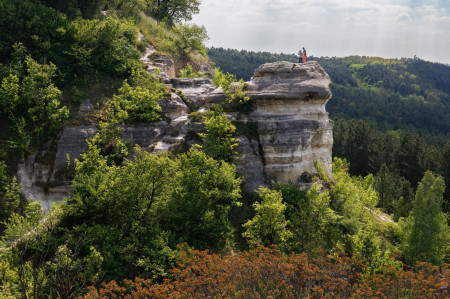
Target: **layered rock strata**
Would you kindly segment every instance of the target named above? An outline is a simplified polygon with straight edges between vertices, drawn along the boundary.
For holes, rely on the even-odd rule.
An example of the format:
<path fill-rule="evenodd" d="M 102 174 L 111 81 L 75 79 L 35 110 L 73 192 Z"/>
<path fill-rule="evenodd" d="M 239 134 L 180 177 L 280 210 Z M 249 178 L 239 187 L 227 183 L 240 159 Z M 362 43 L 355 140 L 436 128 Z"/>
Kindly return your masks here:
<path fill-rule="evenodd" d="M 331 175 L 331 154 L 333 141 L 332 132 L 333 124 L 324 108 L 331 96 L 330 86 L 331 81 L 328 75 L 317 62 L 313 61 L 303 64 L 298 64 L 286 62 L 279 62 L 264 64 L 257 69 L 247 87 L 247 93 L 253 103 L 254 111 L 249 114 L 249 119 L 257 121 L 259 140 L 264 157 L 266 174 L 273 176 L 280 182 L 290 182 L 297 183 L 301 180 L 301 176 L 304 172 L 312 174 L 316 173 L 314 161 L 321 161 L 329 175 Z"/>
<path fill-rule="evenodd" d="M 264 185 L 273 181 L 302 185 L 307 182 L 302 180 L 302 173 L 313 175 L 317 172 L 314 165 L 315 161 L 321 161 L 327 174 L 331 176 L 332 149 L 333 139 L 332 133 L 333 123 L 328 117 L 325 106 L 331 96 L 330 86 L 331 81 L 328 75 L 317 62 L 312 61 L 304 64 L 299 64 L 287 62 L 277 62 L 264 64 L 255 71 L 254 76 L 247 84 L 246 90 L 251 102 L 251 112 L 247 115 L 232 113 L 228 113 L 228 117 L 234 121 L 246 124 L 253 122 L 257 125 L 257 137 L 250 141 L 246 138 L 239 137 L 237 170 L 244 178 L 243 189 L 248 192 L 254 191 L 255 186 Z M 226 97 L 221 88 L 217 88 L 206 97 L 206 107 L 225 102 Z M 257 175 L 256 169 L 262 169 L 263 174 Z M 226 103 L 226 107 L 232 107 Z"/>
<path fill-rule="evenodd" d="M 132 144 L 138 144 L 145 150 L 152 152 L 168 151 L 189 146 L 199 140 L 188 137 L 204 131 L 204 124 L 192 122 L 187 114 L 194 108 L 204 111 L 213 104 L 221 104 L 225 109 L 230 120 L 242 128 L 246 128 L 238 138 L 239 144 L 237 148 L 240 157 L 235 161 L 237 171 L 244 178 L 243 191 L 252 192 L 261 185 L 269 185 L 274 182 L 291 182 L 302 185 L 302 173 L 316 174 L 315 161 L 322 161 L 326 171 L 331 176 L 332 121 L 328 117 L 325 106 L 331 95 L 329 87 L 331 82 L 329 77 L 317 62 L 312 61 L 304 64 L 285 62 L 279 62 L 264 64 L 255 71 L 254 76 L 246 85 L 246 90 L 250 100 L 250 112 L 243 113 L 234 105 L 226 102 L 226 96 L 221 88 L 215 88 L 209 79 L 203 78 L 186 79 L 172 78 L 168 80 L 177 91 L 172 93 L 170 97 L 159 101 L 163 121 L 145 124 L 123 126 L 122 137 Z M 86 126 L 67 126 L 63 130 L 57 146 L 55 161 L 52 166 L 40 165 L 33 156 L 19 166 L 18 175 L 24 186 L 26 195 L 42 202 L 48 201 L 47 206 L 69 194 L 70 186 L 62 182 L 61 186 L 44 189 L 41 185 L 54 186 L 59 179 L 58 175 L 67 168 L 67 156 L 73 166 L 73 160 L 87 149 L 86 139 L 93 136 L 99 130 L 93 125 Z"/>

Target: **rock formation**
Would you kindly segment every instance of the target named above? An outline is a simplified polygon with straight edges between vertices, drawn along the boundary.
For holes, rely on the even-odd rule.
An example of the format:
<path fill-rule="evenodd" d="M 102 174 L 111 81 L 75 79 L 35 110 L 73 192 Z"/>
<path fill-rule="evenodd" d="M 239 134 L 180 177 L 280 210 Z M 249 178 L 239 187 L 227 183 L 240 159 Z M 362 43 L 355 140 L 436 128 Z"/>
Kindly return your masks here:
<path fill-rule="evenodd" d="M 162 110 L 163 121 L 146 124 L 123 126 L 122 137 L 133 144 L 139 144 L 145 150 L 155 152 L 170 150 L 193 144 L 196 140 L 188 138 L 192 132 L 201 132 L 204 128 L 203 124 L 191 122 L 188 116 L 189 110 L 193 108 L 204 110 L 213 104 L 225 104 L 228 118 L 241 127 L 247 127 L 246 134 L 238 136 L 239 144 L 237 148 L 240 157 L 235 162 L 237 171 L 244 178 L 243 191 L 252 192 L 261 185 L 269 185 L 274 181 L 302 184 L 302 173 L 315 174 L 316 170 L 314 166 L 315 161 L 322 161 L 326 171 L 331 174 L 332 123 L 324 107 L 331 96 L 329 86 L 331 82 L 329 77 L 317 62 L 312 61 L 304 64 L 285 62 L 268 63 L 259 67 L 246 87 L 251 106 L 250 112 L 243 113 L 239 111 L 239 107 L 224 103 L 226 97 L 221 88 L 215 88 L 209 79 L 203 78 L 185 79 L 179 78 L 163 79 L 179 91 L 172 93 L 170 98 L 159 100 Z M 26 188 L 26 195 L 42 201 L 46 198 L 52 202 L 67 195 L 69 190 L 65 184 L 51 195 L 45 193 L 43 188 L 40 192 L 38 187 L 50 182 L 52 186 L 59 180 L 58 174 L 67 167 L 67 155 L 72 166 L 74 159 L 87 149 L 86 139 L 94 135 L 98 129 L 93 125 L 87 126 L 68 126 L 63 129 L 57 148 L 54 166 L 47 169 L 39 165 L 31 158 L 20 166 L 18 176 Z"/>
<path fill-rule="evenodd" d="M 212 84 L 210 80 L 206 78 L 175 78 L 171 80 L 173 86 L 178 90 L 182 91 L 184 95 L 188 100 L 192 102 L 192 104 L 198 107 L 201 107 L 205 105 L 205 100 L 209 93 L 217 88 Z"/>
<path fill-rule="evenodd" d="M 286 182 L 291 181 L 295 184 L 299 182 L 303 172 L 312 174 L 316 173 L 314 161 L 322 161 L 326 171 L 331 175 L 331 153 L 333 140 L 332 131 L 333 123 L 328 117 L 325 106 L 331 95 L 329 87 L 331 83 L 330 78 L 317 62 L 312 61 L 305 64 L 295 64 L 287 62 L 279 62 L 264 64 L 256 70 L 254 76 L 248 84 L 247 93 L 254 105 L 254 111 L 249 114 L 249 119 L 257 122 L 259 139 L 265 163 L 264 167 L 266 174 L 275 176 L 276 180 L 280 182 Z"/>

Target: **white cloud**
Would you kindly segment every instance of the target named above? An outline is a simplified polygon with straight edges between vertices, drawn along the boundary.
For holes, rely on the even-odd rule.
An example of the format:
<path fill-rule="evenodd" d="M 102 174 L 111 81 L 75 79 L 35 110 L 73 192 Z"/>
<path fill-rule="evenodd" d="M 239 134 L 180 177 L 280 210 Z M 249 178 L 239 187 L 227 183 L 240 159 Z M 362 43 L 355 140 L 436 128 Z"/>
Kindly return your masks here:
<path fill-rule="evenodd" d="M 353 54 L 389 57 L 411 57 L 415 54 L 429 60 L 450 62 L 450 55 L 447 50 L 450 46 L 448 34 L 450 30 L 450 15 L 445 7 L 437 6 L 435 2 L 415 0 L 423 5 L 411 6 L 412 0 L 283 0 L 229 0 L 225 1 L 203 0 L 200 14 L 194 18 L 194 22 L 205 25 L 211 38 L 209 45 L 258 51 L 296 53 L 300 44 L 304 45 L 312 55 L 335 56 L 343 56 Z"/>

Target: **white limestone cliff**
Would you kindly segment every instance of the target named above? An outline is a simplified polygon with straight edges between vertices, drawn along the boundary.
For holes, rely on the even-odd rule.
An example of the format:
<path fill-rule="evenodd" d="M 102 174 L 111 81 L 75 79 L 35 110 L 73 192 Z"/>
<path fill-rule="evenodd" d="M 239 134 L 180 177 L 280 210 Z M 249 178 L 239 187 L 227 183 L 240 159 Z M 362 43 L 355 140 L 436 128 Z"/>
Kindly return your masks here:
<path fill-rule="evenodd" d="M 164 79 L 184 95 L 181 99 L 174 91 L 170 97 L 159 101 L 162 108 L 163 121 L 145 124 L 123 126 L 122 137 L 134 144 L 138 144 L 149 152 L 157 152 L 185 148 L 198 141 L 189 139 L 195 133 L 204 132 L 203 124 L 191 122 L 188 116 L 191 108 L 205 110 L 213 104 L 224 104 L 229 118 L 237 124 L 245 126 L 251 124 L 255 128 L 253 134 L 237 136 L 240 144 L 237 148 L 239 156 L 235 162 L 237 171 L 244 179 L 243 188 L 244 192 L 252 192 L 261 185 L 270 185 L 274 181 L 286 183 L 291 182 L 300 186 L 305 183 L 302 179 L 302 174 L 315 175 L 315 161 L 321 161 L 327 173 L 331 176 L 331 163 L 333 138 L 332 134 L 333 122 L 329 119 L 325 107 L 331 96 L 330 87 L 330 78 L 317 62 L 312 61 L 304 64 L 285 62 L 266 63 L 255 70 L 254 76 L 246 85 L 246 92 L 250 99 L 251 108 L 249 114 L 230 110 L 232 105 L 225 103 L 226 97 L 221 88 L 215 88 L 208 78 L 182 79 L 178 78 Z M 63 129 L 57 145 L 55 159 L 50 165 L 41 165 L 31 156 L 19 166 L 18 176 L 24 187 L 26 196 L 40 201 L 49 203 L 60 200 L 70 193 L 70 180 L 64 179 L 68 156 L 73 167 L 74 159 L 87 149 L 86 139 L 93 136 L 97 131 L 96 125 L 91 125 L 69 126 Z"/>

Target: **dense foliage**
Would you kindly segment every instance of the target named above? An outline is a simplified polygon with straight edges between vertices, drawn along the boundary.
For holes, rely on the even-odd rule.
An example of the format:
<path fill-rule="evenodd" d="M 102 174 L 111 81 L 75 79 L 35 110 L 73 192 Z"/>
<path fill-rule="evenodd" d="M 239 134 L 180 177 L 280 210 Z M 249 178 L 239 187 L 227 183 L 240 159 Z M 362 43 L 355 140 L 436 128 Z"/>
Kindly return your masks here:
<path fill-rule="evenodd" d="M 156 20 L 164 22 L 171 24 L 179 22 L 184 20 L 189 21 L 191 20 L 193 15 L 199 12 L 200 0 L 146 0 L 150 13 L 155 16 Z"/>
<path fill-rule="evenodd" d="M 118 94 L 114 95 L 113 98 L 106 103 L 107 109 L 107 115 L 108 121 L 120 123 L 147 122 L 155 121 L 160 119 L 159 112 L 162 110 L 157 101 L 162 98 L 171 96 L 170 94 L 165 86 L 158 81 L 158 79 L 143 71 L 139 70 L 132 72 L 130 78 L 124 81 L 122 87 L 118 90 Z"/>
<path fill-rule="evenodd" d="M 166 280 L 162 285 L 154 285 L 152 281 L 143 279 L 127 280 L 120 285 L 113 281 L 104 284 L 98 288 L 91 287 L 89 293 L 82 298 L 86 299 L 103 298 L 182 298 L 186 297 L 201 298 L 211 297 L 254 298 L 319 298 L 323 297 L 356 298 L 392 298 L 396 297 L 415 298 L 444 298 L 450 295 L 449 289 L 450 271 L 447 266 L 441 270 L 426 263 L 417 264 L 417 271 L 386 268 L 386 273 L 365 275 L 360 271 L 364 266 L 364 261 L 336 255 L 320 253 L 312 256 L 293 253 L 286 255 L 275 248 L 259 247 L 236 255 L 223 255 L 183 248 L 176 268 L 172 270 L 173 280 Z"/>
<path fill-rule="evenodd" d="M 302 191 L 292 184 L 268 184 L 251 194 L 243 194 L 233 161 L 237 144 L 236 134 L 246 130 L 231 123 L 222 109 L 235 109 L 247 114 L 250 106 L 243 81 L 237 82 L 235 75 L 217 70 L 212 82 L 224 90 L 227 100 L 224 106 L 192 113 L 189 117 L 203 122 L 205 131 L 197 136 L 198 144 L 175 153 L 152 154 L 123 140 L 120 133 L 124 124 L 155 121 L 162 118 L 158 102 L 171 96 L 168 87 L 142 69 L 139 59 L 149 43 L 183 61 L 203 55 L 206 33 L 203 27 L 179 23 L 198 12 L 199 0 L 68 0 L 5 0 L 0 3 L 0 141 L 0 298 L 149 297 L 277 297 L 340 296 L 369 297 L 379 296 L 418 297 L 448 296 L 449 227 L 442 208 L 444 184 L 450 177 L 450 146 L 440 147 L 426 143 L 425 137 L 387 126 L 387 131 L 364 121 L 338 120 L 335 127 L 335 154 L 348 159 L 334 158 L 332 178 L 327 177 L 320 163 L 316 164 L 317 176 L 310 178 L 311 188 Z M 322 62 L 333 76 L 340 74 L 335 86 L 338 99 L 341 88 L 367 95 L 397 97 L 406 104 L 419 102 L 424 112 L 446 106 L 446 68 L 439 69 L 439 78 L 430 77 L 435 69 L 422 61 L 383 61 L 354 57 L 332 63 Z M 64 171 L 72 172 L 72 193 L 45 216 L 38 202 L 30 202 L 20 195 L 20 186 L 13 175 L 17 159 L 38 148 L 43 154 L 38 159 L 54 161 L 55 142 L 50 142 L 68 119 L 73 123 L 98 124 L 98 133 L 88 140 L 88 150 Z M 84 93 L 91 94 L 95 111 L 88 113 L 76 112 Z M 430 133 L 445 133 L 447 120 L 441 119 Z M 199 76 L 188 65 L 180 74 L 189 77 Z M 258 59 L 280 59 L 264 53 L 250 62 L 259 64 Z M 364 115 L 366 109 L 355 104 L 357 115 Z M 257 124 L 249 122 L 245 129 L 256 131 Z M 393 112 L 384 119 L 389 122 L 398 115 Z M 423 74 L 414 73 L 414 62 Z M 282 60 L 294 59 L 294 55 L 284 55 Z M 370 120 L 379 120 L 379 114 L 375 113 Z M 417 122 L 415 129 L 423 128 L 423 123 Z M 401 124 L 413 125 L 406 119 Z"/>
<path fill-rule="evenodd" d="M 13 58 L 10 64 L 4 67 L 5 73 L 0 86 L 0 116 L 8 120 L 10 130 L 13 131 L 15 136 L 8 140 L 2 154 L 10 152 L 16 152 L 21 156 L 28 153 L 30 146 L 41 144 L 49 138 L 54 136 L 59 130 L 64 122 L 68 117 L 69 112 L 66 106 L 61 106 L 62 93 L 52 81 L 56 71 L 56 67 L 52 64 L 48 65 L 38 63 L 26 54 L 26 49 L 20 44 L 15 44 L 14 49 Z"/>
<path fill-rule="evenodd" d="M 415 188 L 428 169 L 443 176 L 447 186 L 450 186 L 449 160 L 450 140 L 443 144 L 439 141 L 437 142 L 405 130 L 388 130 L 384 132 L 377 130 L 375 125 L 362 120 L 345 120 L 340 118 L 335 121 L 334 134 L 333 156 L 346 157 L 350 163 L 350 173 L 354 175 L 366 175 L 370 173 L 375 174 L 376 188 L 380 197 L 380 205 L 387 212 L 394 215 L 396 220 L 400 217 L 406 217 L 410 209 Z M 449 210 L 450 196 L 450 189 L 446 188 L 443 206 L 445 210 Z"/>

